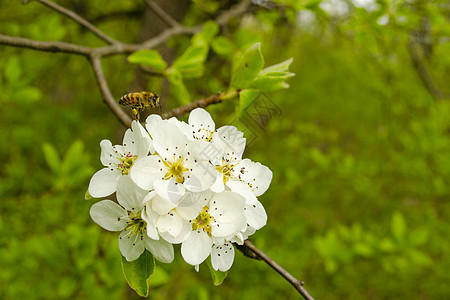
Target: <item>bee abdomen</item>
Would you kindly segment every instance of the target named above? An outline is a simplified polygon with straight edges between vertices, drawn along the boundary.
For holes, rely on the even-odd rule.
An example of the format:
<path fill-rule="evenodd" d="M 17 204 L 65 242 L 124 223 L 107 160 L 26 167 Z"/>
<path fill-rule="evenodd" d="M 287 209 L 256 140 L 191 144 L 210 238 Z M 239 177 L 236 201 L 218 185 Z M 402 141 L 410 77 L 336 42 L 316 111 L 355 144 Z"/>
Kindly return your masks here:
<path fill-rule="evenodd" d="M 134 105 L 138 104 L 138 100 L 137 100 L 136 96 L 139 97 L 139 93 L 129 93 L 123 96 L 119 99 L 119 104 L 123 106 L 127 106 Z"/>

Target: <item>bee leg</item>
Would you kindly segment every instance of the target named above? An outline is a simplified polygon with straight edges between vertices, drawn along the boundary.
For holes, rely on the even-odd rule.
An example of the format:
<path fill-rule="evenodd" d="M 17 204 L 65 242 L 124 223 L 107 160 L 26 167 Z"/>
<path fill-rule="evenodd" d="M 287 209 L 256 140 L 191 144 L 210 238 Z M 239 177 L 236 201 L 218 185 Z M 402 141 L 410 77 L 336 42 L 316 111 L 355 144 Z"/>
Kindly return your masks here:
<path fill-rule="evenodd" d="M 133 108 L 132 111 L 132 116 L 134 120 L 138 120 L 139 122 L 140 118 L 140 110 L 137 108 Z"/>

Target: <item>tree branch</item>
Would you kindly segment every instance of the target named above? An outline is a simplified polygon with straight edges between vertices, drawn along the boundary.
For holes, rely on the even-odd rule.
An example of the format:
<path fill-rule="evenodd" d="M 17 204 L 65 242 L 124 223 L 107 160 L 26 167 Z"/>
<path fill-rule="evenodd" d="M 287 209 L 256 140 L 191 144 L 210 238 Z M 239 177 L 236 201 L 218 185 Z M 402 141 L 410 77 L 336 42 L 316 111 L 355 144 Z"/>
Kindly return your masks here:
<path fill-rule="evenodd" d="M 37 41 L 25 38 L 19 37 L 13 37 L 2 35 L 0 33 L 0 45 L 3 45 L 28 48 L 35 50 L 50 52 L 62 52 L 82 55 L 87 56 L 92 52 L 92 48 L 82 46 L 68 43 L 64 42 L 54 41 Z"/>
<path fill-rule="evenodd" d="M 181 25 L 173 18 L 162 9 L 157 3 L 152 0 L 145 0 L 146 4 L 165 22 L 170 26 L 173 27 L 180 27 Z"/>
<path fill-rule="evenodd" d="M 303 286 L 304 282 L 300 281 L 294 277 L 269 257 L 255 246 L 249 239 L 244 241 L 244 246 L 248 248 L 257 256 L 271 267 L 276 271 L 298 290 L 305 300 L 314 300 L 314 299 Z"/>
<path fill-rule="evenodd" d="M 131 127 L 132 120 L 128 115 L 118 104 L 115 100 L 110 91 L 102 70 L 100 59 L 101 58 L 96 56 L 92 55 L 90 57 L 90 61 L 92 65 L 96 79 L 103 97 L 105 103 L 111 110 L 125 127 Z"/>
<path fill-rule="evenodd" d="M 80 24 L 92 32 L 101 39 L 105 41 L 110 44 L 116 44 L 120 42 L 111 38 L 96 27 L 88 21 L 80 16 L 74 12 L 48 0 L 35 0 L 33 1 L 37 1 L 54 10 L 61 14 L 62 14 L 70 18 L 76 22 Z M 26 4 L 33 0 L 24 0 L 22 4 Z"/>
<path fill-rule="evenodd" d="M 212 95 L 206 98 L 200 99 L 189 103 L 183 106 L 175 108 L 168 112 L 161 114 L 162 118 L 167 119 L 173 117 L 178 117 L 190 112 L 196 108 L 200 107 L 204 108 L 212 104 L 216 104 L 221 102 L 224 100 L 233 98 L 239 95 L 240 90 L 234 90 L 224 93 L 220 93 Z"/>

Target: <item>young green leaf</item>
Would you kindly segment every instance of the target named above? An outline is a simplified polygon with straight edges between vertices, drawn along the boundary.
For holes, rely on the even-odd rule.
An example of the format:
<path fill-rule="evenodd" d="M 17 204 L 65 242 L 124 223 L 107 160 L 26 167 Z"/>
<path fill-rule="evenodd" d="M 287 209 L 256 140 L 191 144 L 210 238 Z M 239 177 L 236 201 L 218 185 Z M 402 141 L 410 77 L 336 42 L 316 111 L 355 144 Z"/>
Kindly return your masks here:
<path fill-rule="evenodd" d="M 123 273 L 127 282 L 131 288 L 135 290 L 139 296 L 146 297 L 149 292 L 149 279 L 153 272 L 155 267 L 155 262 L 152 254 L 146 249 L 141 256 L 137 260 L 131 261 L 127 261 L 122 255 L 122 265 Z"/>
<path fill-rule="evenodd" d="M 247 90 L 242 90 L 239 94 L 239 104 L 236 113 L 236 117 L 241 117 L 245 111 L 249 108 L 256 99 L 260 93 L 260 91 L 252 89 L 245 89 Z"/>
<path fill-rule="evenodd" d="M 284 81 L 289 78 L 295 76 L 295 74 L 288 71 L 288 69 L 293 60 L 291 57 L 290 59 L 275 65 L 270 66 L 261 70 L 257 77 L 249 86 L 251 88 L 257 89 L 265 91 L 272 91 L 280 89 L 288 88 L 290 86 Z"/>
<path fill-rule="evenodd" d="M 43 143 L 42 148 L 45 160 L 47 164 L 50 168 L 55 174 L 60 174 L 61 170 L 61 159 L 57 151 L 54 146 L 48 143 Z"/>
<path fill-rule="evenodd" d="M 228 272 L 215 271 L 212 265 L 211 260 L 209 257 L 206 261 L 212 278 L 214 285 L 219 286 L 217 285 L 221 285 L 224 280 L 227 276 Z"/>
<path fill-rule="evenodd" d="M 183 74 L 183 77 L 188 78 L 197 78 L 203 76 L 204 66 L 204 62 L 206 59 L 209 49 L 208 43 L 203 42 L 201 43 L 191 44 L 178 59 L 173 63 L 172 68 L 176 69 Z"/>
<path fill-rule="evenodd" d="M 156 50 L 150 49 L 145 49 L 133 53 L 129 56 L 128 57 L 128 61 L 131 63 L 139 64 L 145 66 L 151 67 L 152 68 L 156 71 L 160 72 L 164 71 L 167 67 L 167 64 Z"/>
<path fill-rule="evenodd" d="M 247 88 L 252 81 L 256 78 L 264 65 L 264 61 L 260 46 L 260 43 L 256 43 L 247 49 L 237 61 L 233 69 L 231 81 L 230 86 L 233 88 Z"/>

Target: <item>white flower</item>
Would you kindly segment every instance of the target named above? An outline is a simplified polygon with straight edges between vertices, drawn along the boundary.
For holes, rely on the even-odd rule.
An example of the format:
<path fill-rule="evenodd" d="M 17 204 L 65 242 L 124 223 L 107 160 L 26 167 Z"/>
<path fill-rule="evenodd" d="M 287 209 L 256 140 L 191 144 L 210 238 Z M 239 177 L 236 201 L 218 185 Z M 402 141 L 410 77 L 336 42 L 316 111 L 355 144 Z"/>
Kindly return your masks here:
<path fill-rule="evenodd" d="M 234 257 L 234 251 L 231 245 L 228 241 L 234 236 L 246 227 L 246 219 L 244 213 L 245 199 L 238 194 L 228 191 L 217 194 L 213 194 L 209 197 L 206 192 L 192 205 L 183 208 L 179 206 L 166 214 L 158 218 L 157 227 L 159 231 L 166 230 L 167 234 L 161 234 L 162 237 L 171 241 L 181 242 L 181 252 L 182 256 L 186 262 L 194 266 L 198 265 L 204 261 L 211 253 L 215 253 L 212 259 L 213 267 L 222 271 L 226 271 L 231 267 Z"/>
<path fill-rule="evenodd" d="M 258 201 L 256 197 L 262 195 L 268 188 L 271 182 L 273 174 L 269 168 L 257 162 L 253 162 L 249 159 L 238 159 L 240 158 L 230 153 L 223 157 L 221 162 L 215 161 L 216 177 L 214 184 L 211 186 L 211 190 L 218 193 L 224 190 L 226 186 L 233 191 L 242 195 L 246 198 L 248 204 L 254 204 Z"/>
<path fill-rule="evenodd" d="M 88 191 L 91 196 L 96 198 L 109 196 L 116 191 L 117 183 L 120 177 L 128 174 L 137 159 L 143 157 L 147 156 L 150 151 L 154 151 L 151 139 L 146 131 L 137 121 L 132 121 L 132 130 L 128 129 L 125 133 L 123 141 L 123 145 L 117 145 L 113 146 L 109 140 L 103 140 L 100 142 L 101 150 L 101 162 L 105 167 L 94 174 L 90 181 Z"/>
<path fill-rule="evenodd" d="M 174 255 L 173 246 L 169 243 L 157 235 L 156 229 L 152 221 L 155 217 L 151 211 L 144 209 L 143 203 L 149 201 L 148 199 L 155 195 L 137 187 L 128 176 L 122 176 L 119 180 L 117 186 L 117 199 L 120 205 L 110 200 L 104 200 L 97 203 L 92 206 L 90 212 L 91 218 L 99 225 L 105 229 L 111 231 L 121 231 L 119 238 L 119 248 L 123 256 L 129 261 L 136 260 L 143 253 L 145 249 L 149 250 L 157 260 L 166 263 L 173 261 Z"/>
<path fill-rule="evenodd" d="M 177 204 L 186 191 L 199 192 L 207 190 L 213 182 L 213 175 L 215 171 L 212 165 L 207 162 L 198 160 L 194 154 L 195 147 L 179 129 L 177 126 L 170 122 L 159 121 L 155 123 L 156 128 L 147 126 L 149 132 L 153 139 L 153 144 L 157 154 L 145 157 L 136 162 L 130 173 L 131 177 L 139 187 L 148 190 L 154 189 L 158 195 Z"/>

